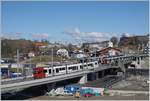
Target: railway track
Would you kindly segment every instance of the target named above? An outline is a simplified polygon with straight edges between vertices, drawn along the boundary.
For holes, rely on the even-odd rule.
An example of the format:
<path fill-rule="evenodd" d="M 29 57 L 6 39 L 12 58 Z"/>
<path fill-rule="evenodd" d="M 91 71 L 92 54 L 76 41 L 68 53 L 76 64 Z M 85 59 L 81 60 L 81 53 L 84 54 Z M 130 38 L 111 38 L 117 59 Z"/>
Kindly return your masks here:
<path fill-rule="evenodd" d="M 10 80 L 12 79 L 8 80 L 2 80 L 1 83 L 2 85 L 6 84 L 10 84 L 18 82 L 29 81 L 35 79 L 32 77 L 22 77 L 14 79 Z"/>

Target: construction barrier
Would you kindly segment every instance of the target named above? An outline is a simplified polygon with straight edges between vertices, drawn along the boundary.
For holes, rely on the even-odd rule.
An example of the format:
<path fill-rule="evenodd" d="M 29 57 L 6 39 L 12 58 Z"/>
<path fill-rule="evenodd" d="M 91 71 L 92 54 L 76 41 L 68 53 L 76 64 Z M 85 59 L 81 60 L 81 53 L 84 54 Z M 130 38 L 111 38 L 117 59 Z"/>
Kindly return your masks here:
<path fill-rule="evenodd" d="M 73 85 L 68 85 L 70 86 L 61 87 L 56 89 L 52 89 L 51 91 L 46 93 L 46 95 L 51 96 L 65 95 L 69 95 L 74 96 L 78 98 L 82 96 L 86 97 L 97 96 L 103 96 L 104 94 L 104 90 L 105 92 L 104 88 L 100 88 L 90 87 L 84 87 Z"/>

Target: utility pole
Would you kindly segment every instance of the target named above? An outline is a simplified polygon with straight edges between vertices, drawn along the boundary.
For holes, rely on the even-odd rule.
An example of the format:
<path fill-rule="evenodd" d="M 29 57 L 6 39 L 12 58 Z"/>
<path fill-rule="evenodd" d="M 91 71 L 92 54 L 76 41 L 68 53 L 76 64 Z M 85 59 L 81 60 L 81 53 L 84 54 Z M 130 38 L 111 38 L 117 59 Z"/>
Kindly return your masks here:
<path fill-rule="evenodd" d="M 32 58 L 31 60 L 32 56 L 32 53 L 30 51 L 29 55 L 30 67 L 31 70 L 32 66 L 32 60 L 31 62 Z M 26 73 L 25 71 L 25 77 L 26 79 L 26 75 L 30 74 L 29 73 L 29 71 L 28 69 Z M 28 73 L 27 73 L 27 72 L 28 72 Z"/>
<path fill-rule="evenodd" d="M 19 77 L 19 49 L 17 49 L 17 74 L 18 72 L 17 77 Z"/>
<path fill-rule="evenodd" d="M 97 58 L 96 53 L 96 48 L 95 50 L 95 60 L 93 61 L 96 61 L 96 56 Z"/>
<path fill-rule="evenodd" d="M 0 38 L 0 66 L 1 64 L 1 51 L 2 47 L 1 42 L 1 35 Z"/>
<path fill-rule="evenodd" d="M 53 47 L 52 47 L 51 51 L 51 55 L 52 59 L 51 57 L 52 65 L 52 71 L 54 75 L 54 73 L 53 62 Z"/>

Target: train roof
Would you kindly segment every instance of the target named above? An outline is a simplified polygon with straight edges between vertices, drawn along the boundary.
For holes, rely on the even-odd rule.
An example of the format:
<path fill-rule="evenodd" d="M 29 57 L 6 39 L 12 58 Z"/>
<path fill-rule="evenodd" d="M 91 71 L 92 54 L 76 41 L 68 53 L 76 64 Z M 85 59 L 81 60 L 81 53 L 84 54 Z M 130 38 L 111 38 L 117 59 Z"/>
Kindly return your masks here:
<path fill-rule="evenodd" d="M 71 64 L 67 66 L 71 66 L 82 65 L 82 63 L 77 63 L 79 64 Z"/>

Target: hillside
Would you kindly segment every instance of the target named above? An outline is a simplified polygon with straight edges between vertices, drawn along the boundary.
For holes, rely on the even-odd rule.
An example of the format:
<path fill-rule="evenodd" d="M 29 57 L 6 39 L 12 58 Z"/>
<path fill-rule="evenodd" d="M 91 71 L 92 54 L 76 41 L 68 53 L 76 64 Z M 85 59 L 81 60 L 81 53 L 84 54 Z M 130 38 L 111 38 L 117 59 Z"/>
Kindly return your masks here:
<path fill-rule="evenodd" d="M 142 49 L 142 47 L 146 46 L 149 40 L 149 35 L 144 35 L 146 36 L 138 36 L 126 37 L 122 37 L 121 36 L 120 41 L 118 45 L 120 48 L 124 48 L 125 47 L 132 50 Z"/>
<path fill-rule="evenodd" d="M 22 53 L 26 53 L 33 50 L 36 50 L 36 48 L 33 41 L 21 39 L 14 40 L 8 39 L 2 39 L 2 45 L 1 43 L 2 47 L 1 45 L 2 48 L 1 49 L 2 53 L 1 51 L 2 57 L 3 58 L 8 58 L 6 57 L 11 58 L 15 55 L 16 55 L 17 51 L 16 53 L 17 49 L 19 49 L 19 52 Z"/>

